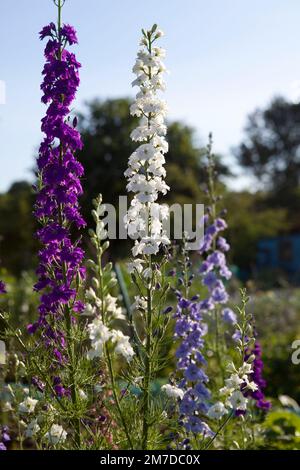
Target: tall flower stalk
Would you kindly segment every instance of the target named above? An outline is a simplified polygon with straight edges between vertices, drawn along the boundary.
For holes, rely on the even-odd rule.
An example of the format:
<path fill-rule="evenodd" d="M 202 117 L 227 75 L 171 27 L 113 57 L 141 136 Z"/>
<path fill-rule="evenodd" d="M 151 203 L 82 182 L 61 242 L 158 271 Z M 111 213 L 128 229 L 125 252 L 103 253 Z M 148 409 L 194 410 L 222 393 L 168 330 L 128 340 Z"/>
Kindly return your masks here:
<path fill-rule="evenodd" d="M 39 254 L 38 281 L 34 288 L 42 294 L 39 309 L 39 319 L 33 324 L 28 326 L 29 332 L 33 333 L 39 329 L 45 344 L 55 359 L 58 367 L 68 364 L 70 375 L 69 379 L 71 398 L 76 409 L 77 391 L 75 371 L 76 364 L 75 349 L 72 339 L 72 326 L 76 315 L 83 307 L 77 298 L 78 287 L 85 273 L 82 264 L 84 253 L 80 247 L 79 240 L 73 241 L 72 230 L 82 228 L 85 223 L 80 213 L 78 199 L 82 191 L 80 178 L 83 174 L 83 168 L 76 158 L 75 153 L 82 148 L 81 136 L 76 129 L 77 119 L 71 120 L 70 111 L 79 83 L 78 71 L 81 66 L 73 53 L 69 52 L 66 47 L 77 43 L 77 37 L 73 26 L 61 23 L 62 0 L 56 0 L 58 15 L 57 25 L 51 23 L 43 28 L 40 33 L 40 39 L 48 38 L 45 51 L 46 62 L 43 71 L 42 94 L 42 102 L 48 106 L 45 116 L 42 120 L 42 130 L 45 136 L 39 150 L 37 195 L 35 213 L 41 227 L 37 233 L 42 246 Z M 54 384 L 58 394 L 67 393 L 55 373 Z M 80 447 L 80 421 L 74 417 L 76 424 L 76 443 Z"/>
<path fill-rule="evenodd" d="M 155 24 L 149 31 L 142 30 L 141 48 L 138 53 L 133 70 L 137 77 L 131 85 L 139 87 L 139 91 L 131 108 L 131 114 L 141 118 L 138 127 L 131 132 L 132 141 L 141 143 L 129 158 L 129 166 L 125 174 L 128 181 L 127 190 L 134 193 L 130 207 L 125 218 L 125 222 L 129 235 L 135 238 L 135 244 L 132 250 L 134 260 L 131 264 L 132 275 L 139 278 L 142 286 L 141 301 L 145 306 L 145 339 L 143 346 L 143 403 L 142 407 L 143 419 L 141 448 L 146 450 L 148 446 L 150 419 L 150 387 L 153 374 L 153 358 L 154 350 L 157 346 L 153 334 L 156 313 L 160 307 L 154 303 L 154 292 L 157 285 L 159 272 L 152 258 L 159 253 L 160 248 L 169 244 L 169 240 L 163 229 L 163 220 L 168 217 L 168 209 L 157 202 L 160 194 L 166 194 L 169 188 L 164 180 L 166 173 L 164 166 L 165 160 L 164 154 L 168 151 L 168 145 L 165 139 L 166 127 L 164 120 L 166 113 L 166 102 L 159 97 L 158 92 L 165 89 L 163 77 L 165 67 L 162 61 L 166 52 L 155 44 L 162 34 Z"/>
<path fill-rule="evenodd" d="M 216 183 L 216 170 L 215 159 L 212 149 L 212 137 L 210 134 L 207 149 L 208 166 L 207 164 L 208 180 L 207 187 L 208 205 L 202 222 L 204 229 L 204 236 L 201 242 L 199 252 L 202 258 L 202 262 L 200 268 L 200 275 L 202 279 L 202 283 L 207 291 L 207 297 L 199 302 L 199 307 L 203 314 L 207 314 L 213 316 L 215 329 L 214 350 L 224 379 L 223 361 L 221 356 L 224 351 L 224 343 L 223 338 L 224 324 L 235 324 L 236 320 L 236 315 L 227 305 L 229 298 L 224 282 L 230 279 L 232 274 L 227 265 L 226 255 L 230 248 L 230 245 L 221 233 L 228 227 L 224 217 L 226 209 L 218 210 L 218 203 L 221 197 L 217 194 Z"/>

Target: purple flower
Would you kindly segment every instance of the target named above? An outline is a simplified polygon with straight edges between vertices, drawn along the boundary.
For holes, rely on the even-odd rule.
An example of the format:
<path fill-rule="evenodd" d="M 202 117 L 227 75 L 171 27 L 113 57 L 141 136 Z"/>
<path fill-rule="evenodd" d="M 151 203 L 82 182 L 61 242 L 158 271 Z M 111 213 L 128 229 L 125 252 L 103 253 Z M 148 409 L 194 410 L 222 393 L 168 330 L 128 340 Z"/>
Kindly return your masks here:
<path fill-rule="evenodd" d="M 204 435 L 206 436 L 204 437 L 212 437 L 214 434 L 207 424 L 202 421 L 199 417 L 195 416 L 191 416 L 187 422 L 185 428 L 189 431 L 193 433 L 199 434 L 200 433 Z"/>
<path fill-rule="evenodd" d="M 214 288 L 211 294 L 212 296 L 213 301 L 217 303 L 221 303 L 222 304 L 227 302 L 229 298 L 229 297 L 224 287 L 224 286 L 222 287 L 218 287 Z"/>
<path fill-rule="evenodd" d="M 219 249 L 223 252 L 227 252 L 230 248 L 230 246 L 227 242 L 225 238 L 220 236 L 217 240 L 217 245 Z"/>
<path fill-rule="evenodd" d="M 182 388 L 185 392 L 179 406 L 181 415 L 180 423 L 189 432 L 192 428 L 190 420 L 194 418 L 199 419 L 194 413 L 205 413 L 207 408 L 205 401 L 211 396 L 205 385 L 208 379 L 202 367 L 207 363 L 200 351 L 204 346 L 203 336 L 205 335 L 207 330 L 206 326 L 202 321 L 201 313 L 199 307 L 198 296 L 192 300 L 187 299 L 181 296 L 178 290 L 178 303 L 177 310 L 174 316 L 176 320 L 175 327 L 175 339 L 180 339 L 180 343 L 176 351 L 177 365 L 177 373 L 182 378 L 178 386 Z M 203 432 L 203 427 L 199 427 L 193 426 L 194 432 Z"/>
<path fill-rule="evenodd" d="M 3 281 L 0 280 L 0 294 L 4 294 L 8 291 L 6 291 L 6 287 Z"/>
<path fill-rule="evenodd" d="M 226 229 L 227 228 L 227 224 L 225 220 L 221 218 L 217 218 L 215 221 L 215 225 L 218 231 L 222 231 Z"/>
<path fill-rule="evenodd" d="M 41 40 L 48 36 L 53 37 L 55 34 L 56 36 L 56 27 L 54 23 L 52 21 L 50 24 L 42 28 L 42 29 L 39 34 Z"/>
<path fill-rule="evenodd" d="M 264 390 L 266 386 L 266 382 L 263 378 L 263 369 L 264 365 L 262 359 L 262 352 L 260 343 L 256 340 L 253 348 L 246 351 L 245 362 L 252 354 L 256 357 L 252 363 L 253 371 L 249 378 L 257 385 L 258 389 L 255 391 L 242 391 L 245 396 L 253 398 L 256 402 L 256 406 L 261 409 L 265 410 L 269 410 L 271 407 L 271 402 L 265 399 Z"/>
<path fill-rule="evenodd" d="M 186 379 L 191 381 L 195 382 L 199 380 L 202 382 L 203 382 L 207 381 L 207 377 L 203 370 L 199 368 L 196 364 L 192 364 L 190 365 L 189 365 L 185 372 L 185 375 Z"/>
<path fill-rule="evenodd" d="M 75 29 L 70 25 L 64 24 L 62 28 L 61 29 L 61 36 L 71 45 L 78 43 L 78 41 Z"/>
<path fill-rule="evenodd" d="M 207 298 L 198 302 L 200 312 L 208 312 L 215 309 L 220 304 L 226 304 L 229 298 L 224 285 L 220 278 L 228 280 L 231 278 L 232 274 L 227 266 L 224 252 L 228 251 L 230 247 L 225 238 L 219 235 L 219 233 L 227 228 L 227 223 L 223 218 L 219 217 L 213 219 L 214 210 L 209 210 L 208 213 L 203 221 L 207 227 L 205 227 L 204 237 L 200 245 L 199 253 L 204 257 L 200 269 L 200 273 L 202 277 L 202 283 L 207 288 L 208 294 Z M 227 321 L 229 316 L 223 315 L 224 320 Z"/>
<path fill-rule="evenodd" d="M 208 287 L 211 288 L 214 286 L 217 280 L 217 276 L 216 276 L 215 272 L 209 272 L 208 275 L 207 273 L 203 279 L 203 284 Z"/>
<path fill-rule="evenodd" d="M 224 308 L 222 311 L 222 315 L 223 319 L 225 322 L 233 325 L 237 323 L 237 317 L 235 313 L 229 308 Z"/>
<path fill-rule="evenodd" d="M 57 326 L 53 327 L 53 319 L 62 320 L 67 310 L 71 319 L 83 309 L 83 303 L 77 300 L 76 284 L 86 274 L 82 264 L 84 253 L 79 244 L 79 240 L 73 240 L 73 234 L 85 224 L 80 212 L 78 199 L 82 192 L 80 179 L 83 174 L 83 168 L 76 158 L 76 154 L 82 147 L 81 136 L 75 128 L 76 121 L 70 119 L 70 109 L 79 84 L 79 72 L 80 65 L 75 56 L 65 48 L 66 44 L 70 45 L 77 42 L 76 32 L 70 25 L 64 25 L 59 32 L 53 22 L 40 31 L 40 38 L 49 37 L 45 50 L 46 63 L 43 69 L 42 100 L 47 106 L 46 114 L 42 121 L 42 130 L 44 138 L 40 146 L 38 160 L 39 182 L 35 208 L 35 214 L 42 227 L 36 233 L 42 245 L 39 254 L 38 281 L 35 286 L 35 290 L 41 292 L 38 321 L 26 327 L 30 333 L 34 333 L 40 328 L 46 348 L 51 348 L 54 358 L 53 368 L 65 363 L 64 349 L 66 342 L 64 335 Z"/>
<path fill-rule="evenodd" d="M 9 429 L 8 426 L 4 426 L 0 427 L 0 451 L 4 451 L 7 450 L 7 445 L 11 440 L 9 433 Z"/>

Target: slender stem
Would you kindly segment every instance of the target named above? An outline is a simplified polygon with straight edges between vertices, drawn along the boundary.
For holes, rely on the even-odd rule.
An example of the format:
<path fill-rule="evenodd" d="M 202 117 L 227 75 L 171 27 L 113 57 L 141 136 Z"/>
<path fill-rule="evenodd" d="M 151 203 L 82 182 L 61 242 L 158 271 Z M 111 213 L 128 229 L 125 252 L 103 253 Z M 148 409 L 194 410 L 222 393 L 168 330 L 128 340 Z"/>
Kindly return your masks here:
<path fill-rule="evenodd" d="M 111 355 L 108 347 L 106 343 L 105 347 L 105 351 L 107 359 L 110 378 L 114 399 L 116 403 L 117 408 L 124 430 L 126 436 L 131 449 L 133 449 L 133 444 L 127 426 L 125 418 L 122 411 L 118 394 L 116 387 L 116 383 L 112 361 Z M 100 241 L 98 241 L 97 248 L 98 278 L 99 276 L 99 295 L 101 302 L 101 314 L 103 323 L 105 324 L 104 305 L 104 285 L 103 280 L 102 261 Z"/>
<path fill-rule="evenodd" d="M 230 420 L 233 415 L 233 410 L 227 417 L 225 420 L 214 435 L 207 444 L 204 448 L 204 450 L 208 450 L 209 448 L 212 444 L 216 438 L 224 428 Z"/>
<path fill-rule="evenodd" d="M 143 416 L 142 446 L 142 450 L 147 450 L 148 445 L 149 425 L 150 394 L 151 376 L 151 360 L 152 338 L 152 292 L 150 287 L 148 287 L 147 292 L 147 307 L 146 332 L 147 336 L 146 341 L 145 373 L 144 383 Z M 149 259 L 148 263 L 150 270 L 152 266 L 151 259 L 151 255 L 149 255 Z"/>
<path fill-rule="evenodd" d="M 131 450 L 133 450 L 133 444 L 127 426 L 121 407 L 119 397 L 116 389 L 116 385 L 114 372 L 111 355 L 107 346 L 106 347 L 106 354 L 111 382 L 114 399 L 116 403 L 117 408 L 124 430 L 125 433 Z"/>

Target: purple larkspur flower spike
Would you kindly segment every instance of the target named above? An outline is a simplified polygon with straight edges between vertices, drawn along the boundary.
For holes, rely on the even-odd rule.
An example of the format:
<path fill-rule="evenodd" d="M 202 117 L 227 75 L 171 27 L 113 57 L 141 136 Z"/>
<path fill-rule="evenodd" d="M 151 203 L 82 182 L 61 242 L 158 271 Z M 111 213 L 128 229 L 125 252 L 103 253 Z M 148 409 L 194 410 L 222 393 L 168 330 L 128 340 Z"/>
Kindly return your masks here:
<path fill-rule="evenodd" d="M 41 30 L 40 39 L 49 38 L 45 48 L 46 62 L 43 70 L 42 95 L 42 102 L 48 105 L 41 127 L 45 136 L 40 146 L 37 162 L 39 177 L 39 181 L 35 209 L 35 214 L 41 225 L 37 233 L 42 246 L 39 255 L 38 280 L 34 289 L 42 293 L 39 309 L 39 319 L 32 325 L 28 325 L 29 332 L 33 333 L 42 326 L 44 337 L 48 347 L 52 344 L 55 360 L 63 362 L 64 336 L 58 329 L 54 331 L 48 320 L 50 316 L 59 319 L 63 318 L 67 307 L 71 315 L 82 310 L 83 306 L 76 298 L 75 281 L 83 277 L 85 273 L 82 263 L 84 254 L 78 240 L 74 242 L 72 238 L 73 230 L 84 226 L 85 222 L 81 216 L 78 199 L 82 192 L 80 179 L 83 174 L 83 168 L 75 155 L 82 147 L 81 135 L 76 128 L 76 121 L 70 119 L 70 107 L 74 99 L 79 83 L 79 69 L 81 65 L 76 59 L 75 55 L 66 49 L 67 44 L 71 45 L 77 42 L 76 32 L 72 26 L 64 25 L 58 30 L 52 22 Z"/>

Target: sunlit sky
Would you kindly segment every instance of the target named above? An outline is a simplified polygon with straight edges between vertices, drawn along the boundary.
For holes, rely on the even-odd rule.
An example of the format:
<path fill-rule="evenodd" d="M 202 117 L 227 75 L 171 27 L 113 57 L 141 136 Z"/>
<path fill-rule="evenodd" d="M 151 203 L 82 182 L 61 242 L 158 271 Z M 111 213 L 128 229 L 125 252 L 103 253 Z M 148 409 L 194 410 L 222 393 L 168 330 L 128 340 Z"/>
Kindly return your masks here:
<path fill-rule="evenodd" d="M 205 143 L 209 132 L 214 134 L 215 150 L 223 154 L 226 162 L 236 169 L 231 149 L 240 142 L 247 114 L 259 106 L 265 106 L 274 95 L 280 94 L 288 98 L 292 97 L 294 81 L 300 81 L 300 0 L 73 0 L 66 0 L 63 12 L 63 20 L 74 25 L 78 32 L 80 44 L 73 49 L 82 63 L 80 90 L 74 107 L 81 110 L 85 102 L 94 98 L 134 96 L 130 84 L 133 79 L 131 69 L 133 64 L 142 27 L 150 27 L 155 21 L 164 30 L 165 36 L 161 42 L 167 50 L 166 64 L 170 72 L 167 78 L 167 97 L 170 118 L 182 120 L 196 129 L 200 142 Z M 13 181 L 32 178 L 30 170 L 33 166 L 35 151 L 41 138 L 40 120 L 45 110 L 40 101 L 41 94 L 39 88 L 43 63 L 43 45 L 38 38 L 38 32 L 43 25 L 56 20 L 56 10 L 52 0 L 0 0 L 0 79 L 6 83 L 6 104 L 0 106 L 0 152 L 1 158 L 0 191 L 6 190 Z M 237 189 L 249 185 L 251 181 L 246 177 L 240 176 L 230 183 Z"/>

